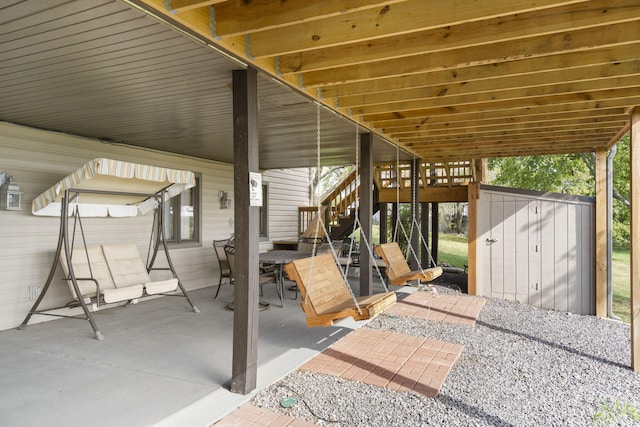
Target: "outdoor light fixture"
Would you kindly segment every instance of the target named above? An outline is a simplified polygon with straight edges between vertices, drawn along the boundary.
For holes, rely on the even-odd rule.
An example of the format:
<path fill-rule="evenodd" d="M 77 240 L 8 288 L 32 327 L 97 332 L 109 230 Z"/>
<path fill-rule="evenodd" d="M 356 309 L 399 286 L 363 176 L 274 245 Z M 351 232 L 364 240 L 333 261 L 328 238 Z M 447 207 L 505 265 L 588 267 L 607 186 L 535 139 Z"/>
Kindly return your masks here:
<path fill-rule="evenodd" d="M 220 209 L 226 209 L 230 206 L 231 200 L 230 201 L 228 192 L 221 190 L 219 190 Z"/>
<path fill-rule="evenodd" d="M 7 210 L 21 210 L 21 199 L 22 193 L 18 185 L 11 182 L 15 179 L 7 172 L 3 170 L 0 174 L 0 209 Z"/>

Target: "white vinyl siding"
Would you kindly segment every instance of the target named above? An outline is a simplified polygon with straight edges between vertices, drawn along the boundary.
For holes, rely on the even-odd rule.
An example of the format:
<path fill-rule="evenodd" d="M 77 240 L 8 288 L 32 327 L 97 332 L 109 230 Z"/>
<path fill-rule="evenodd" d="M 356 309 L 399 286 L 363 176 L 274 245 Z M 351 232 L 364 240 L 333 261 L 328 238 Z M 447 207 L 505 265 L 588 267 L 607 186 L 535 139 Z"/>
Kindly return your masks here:
<path fill-rule="evenodd" d="M 269 198 L 268 203 L 268 209 L 269 217 L 268 221 L 269 231 L 268 237 L 269 241 L 261 243 L 261 251 L 272 249 L 271 241 L 278 240 L 298 240 L 298 207 L 309 206 L 309 174 L 308 169 L 301 169 L 273 170 L 265 171 L 263 175 L 263 182 L 268 185 Z"/>
<path fill-rule="evenodd" d="M 220 190 L 227 191 L 233 199 L 233 165 L 158 152 L 119 144 L 103 143 L 93 140 L 4 123 L 0 123 L 0 171 L 5 170 L 13 175 L 23 194 L 22 211 L 0 211 L 0 330 L 16 327 L 21 323 L 34 302 L 29 299 L 29 285 L 43 285 L 51 268 L 59 231 L 59 217 L 36 217 L 31 214 L 31 202 L 35 197 L 68 174 L 92 159 L 101 157 L 192 171 L 201 175 L 201 242 L 196 247 L 172 248 L 170 253 L 179 277 L 188 290 L 211 286 L 218 283 L 218 266 L 212 247 L 212 240 L 228 238 L 233 232 L 233 206 L 221 210 L 218 195 Z M 268 178 L 270 195 L 270 239 L 292 238 L 296 236 L 297 224 L 297 206 L 308 205 L 308 179 L 306 169 L 293 171 L 268 171 L 263 175 Z M 152 215 L 130 218 L 82 218 L 88 245 L 132 242 L 137 244 L 143 258 L 146 259 L 152 219 Z M 43 303 L 43 307 L 50 307 L 67 303 L 70 298 L 67 286 L 61 281 L 62 269 L 58 268 L 54 281 Z M 33 322 L 53 319 L 42 316 L 34 316 Z M 298 190 L 286 190 L 292 186 L 298 186 Z M 161 255 L 158 260 L 166 262 Z"/>

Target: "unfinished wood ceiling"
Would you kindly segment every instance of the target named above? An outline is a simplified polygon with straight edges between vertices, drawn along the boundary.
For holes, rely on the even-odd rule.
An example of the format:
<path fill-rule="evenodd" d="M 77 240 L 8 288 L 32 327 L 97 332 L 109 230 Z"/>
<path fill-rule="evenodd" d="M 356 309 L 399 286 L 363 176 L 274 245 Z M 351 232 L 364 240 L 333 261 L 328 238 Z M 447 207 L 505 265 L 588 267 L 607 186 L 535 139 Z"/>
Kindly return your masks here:
<path fill-rule="evenodd" d="M 272 0 L 128 0 L 132 3 L 317 99 L 333 109 L 426 160 L 460 160 L 473 158 L 595 151 L 610 146 L 627 130 L 630 108 L 640 104 L 640 2 L 633 0 L 562 1 L 558 0 L 354 0 L 348 1 Z"/>

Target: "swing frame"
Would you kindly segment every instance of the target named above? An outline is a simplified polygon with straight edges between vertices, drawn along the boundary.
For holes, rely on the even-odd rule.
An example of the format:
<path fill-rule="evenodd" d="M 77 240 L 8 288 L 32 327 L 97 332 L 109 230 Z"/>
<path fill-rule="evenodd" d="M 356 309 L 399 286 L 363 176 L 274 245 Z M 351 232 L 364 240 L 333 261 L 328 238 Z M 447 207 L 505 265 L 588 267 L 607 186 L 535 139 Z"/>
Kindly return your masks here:
<path fill-rule="evenodd" d="M 58 240 L 52 265 L 48 276 L 41 292 L 18 329 L 24 330 L 33 315 L 42 315 L 83 320 L 87 320 L 91 326 L 97 340 L 103 340 L 104 336 L 98 328 L 87 302 L 81 292 L 77 281 L 84 280 L 91 280 L 95 282 L 97 291 L 99 291 L 99 285 L 91 272 L 91 278 L 80 278 L 76 276 L 72 261 L 73 246 L 75 239 L 75 225 L 71 237 L 69 231 L 69 218 L 68 214 L 70 205 L 79 198 L 80 194 L 107 195 L 153 199 L 155 203 L 154 215 L 146 266 L 147 272 L 161 270 L 170 271 L 173 277 L 178 280 L 178 287 L 183 294 L 162 294 L 160 295 L 185 297 L 193 312 L 199 313 L 199 309 L 193 304 L 177 274 L 171 259 L 164 231 L 164 202 L 167 192 L 165 188 L 154 194 L 97 190 L 89 189 L 68 188 L 64 190 L 64 195 L 61 200 L 60 221 Z M 63 254 L 69 274 L 63 279 L 70 282 L 78 298 L 65 305 L 44 309 L 38 309 L 51 285 L 58 267 L 61 254 Z M 82 309 L 82 313 L 78 315 L 67 315 L 56 312 L 59 310 L 72 307 L 77 303 Z M 165 253 L 168 267 L 153 267 L 160 249 Z M 80 213 L 76 206 L 74 221 L 79 223 L 82 230 Z M 89 258 L 84 232 L 81 231 L 85 255 Z M 99 308 L 100 293 L 96 291 L 96 304 Z"/>

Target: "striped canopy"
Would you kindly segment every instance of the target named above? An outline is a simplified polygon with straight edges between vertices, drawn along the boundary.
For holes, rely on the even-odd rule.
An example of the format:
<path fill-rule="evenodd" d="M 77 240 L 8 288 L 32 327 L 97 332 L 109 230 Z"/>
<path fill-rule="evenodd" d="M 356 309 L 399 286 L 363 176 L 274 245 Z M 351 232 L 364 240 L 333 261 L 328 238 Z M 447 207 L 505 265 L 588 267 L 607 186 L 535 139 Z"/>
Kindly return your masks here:
<path fill-rule="evenodd" d="M 67 189 L 86 190 L 97 190 L 105 193 L 80 193 L 70 206 L 68 214 L 72 215 L 77 206 L 82 216 L 102 217 L 107 216 L 119 217 L 143 214 L 155 208 L 155 197 L 150 197 L 166 188 L 166 198 L 170 198 L 195 185 L 195 177 L 193 172 L 138 164 L 110 159 L 98 158 L 87 163 L 54 185 L 34 199 L 32 206 L 32 214 L 43 216 L 59 216 L 61 212 L 61 201 Z M 134 193 L 143 195 L 133 195 L 124 193 Z"/>

